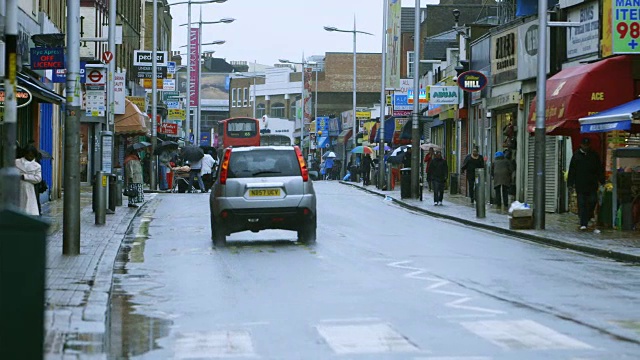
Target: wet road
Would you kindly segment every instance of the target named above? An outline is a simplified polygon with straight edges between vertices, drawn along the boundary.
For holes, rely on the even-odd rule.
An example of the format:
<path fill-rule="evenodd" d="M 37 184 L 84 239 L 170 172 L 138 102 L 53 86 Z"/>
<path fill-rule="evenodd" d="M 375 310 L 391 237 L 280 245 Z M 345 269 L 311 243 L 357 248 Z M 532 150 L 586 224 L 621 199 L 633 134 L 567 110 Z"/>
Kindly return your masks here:
<path fill-rule="evenodd" d="M 317 182 L 319 220 L 317 245 L 309 247 L 294 243 L 296 233 L 284 231 L 233 234 L 226 249 L 215 249 L 210 241 L 208 194 L 163 194 L 147 205 L 122 250 L 116 268 L 111 318 L 110 353 L 111 358 L 174 359 L 246 358 L 279 359 L 634 359 L 640 358 L 640 268 L 513 239 L 416 214 L 381 199 L 336 182 Z"/>

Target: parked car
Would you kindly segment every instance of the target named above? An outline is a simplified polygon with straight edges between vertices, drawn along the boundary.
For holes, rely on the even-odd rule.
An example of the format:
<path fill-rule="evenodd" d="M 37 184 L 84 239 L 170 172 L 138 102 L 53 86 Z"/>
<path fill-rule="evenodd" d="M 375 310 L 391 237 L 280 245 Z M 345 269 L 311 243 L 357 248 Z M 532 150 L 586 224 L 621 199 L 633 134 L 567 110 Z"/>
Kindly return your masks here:
<path fill-rule="evenodd" d="M 225 149 L 217 178 L 210 195 L 211 224 L 212 238 L 216 246 L 225 246 L 227 235 L 247 230 L 256 232 L 267 229 L 280 229 L 297 231 L 297 240 L 304 243 L 313 243 L 316 239 L 317 214 L 316 209 L 316 195 L 302 154 L 298 146 L 256 146 Z"/>

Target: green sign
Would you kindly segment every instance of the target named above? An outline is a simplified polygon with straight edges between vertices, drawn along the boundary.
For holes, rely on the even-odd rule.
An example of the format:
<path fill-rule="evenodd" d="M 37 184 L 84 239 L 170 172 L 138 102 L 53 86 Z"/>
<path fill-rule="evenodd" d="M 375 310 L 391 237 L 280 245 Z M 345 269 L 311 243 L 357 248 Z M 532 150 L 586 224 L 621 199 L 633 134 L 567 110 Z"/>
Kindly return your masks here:
<path fill-rule="evenodd" d="M 179 96 L 179 91 L 163 91 L 162 97 L 163 95 L 163 101 L 169 100 L 172 99 L 177 99 Z"/>
<path fill-rule="evenodd" d="M 640 17 L 638 13 L 638 0 L 612 0 L 612 22 L 613 54 L 635 54 L 640 53 Z"/>

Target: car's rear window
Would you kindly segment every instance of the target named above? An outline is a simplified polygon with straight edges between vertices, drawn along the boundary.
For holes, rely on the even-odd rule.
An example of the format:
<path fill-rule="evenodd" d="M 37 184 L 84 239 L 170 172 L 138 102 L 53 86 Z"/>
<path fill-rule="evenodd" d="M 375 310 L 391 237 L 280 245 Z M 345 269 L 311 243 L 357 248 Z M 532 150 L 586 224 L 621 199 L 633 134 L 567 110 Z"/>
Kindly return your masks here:
<path fill-rule="evenodd" d="M 230 158 L 229 163 L 228 178 L 242 178 L 265 177 L 292 176 L 301 176 L 300 166 L 294 150 L 287 150 L 258 149 L 257 150 L 232 152 Z"/>

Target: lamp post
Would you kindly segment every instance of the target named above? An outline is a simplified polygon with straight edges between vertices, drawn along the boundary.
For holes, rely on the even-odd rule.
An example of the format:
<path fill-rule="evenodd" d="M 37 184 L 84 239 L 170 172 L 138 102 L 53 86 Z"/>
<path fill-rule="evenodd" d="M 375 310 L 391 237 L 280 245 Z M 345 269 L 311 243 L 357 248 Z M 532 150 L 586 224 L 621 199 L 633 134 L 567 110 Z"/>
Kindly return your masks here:
<path fill-rule="evenodd" d="M 318 63 L 314 61 L 304 61 L 304 57 L 302 62 L 294 62 L 289 60 L 283 59 L 279 59 L 280 63 L 297 65 L 301 65 L 301 101 L 302 115 L 301 124 L 300 141 L 300 145 L 304 152 L 303 140 L 304 138 L 305 119 L 304 114 L 304 92 L 305 70 L 305 65 L 315 65 Z"/>
<path fill-rule="evenodd" d="M 380 123 L 379 130 L 380 134 L 378 154 L 379 164 L 379 168 L 378 189 L 384 189 L 386 171 L 384 162 L 385 146 L 385 138 L 384 138 L 386 114 L 386 62 L 387 40 L 387 32 L 388 0 L 383 0 L 383 23 L 381 60 L 381 88 L 380 111 Z"/>
<path fill-rule="evenodd" d="M 356 143 L 357 128 L 356 107 L 357 85 L 357 72 L 356 68 L 357 64 L 356 58 L 357 54 L 356 49 L 356 44 L 357 34 L 364 34 L 373 36 L 373 34 L 367 32 L 361 31 L 356 30 L 356 19 L 354 14 L 354 19 L 353 30 L 344 30 L 333 27 L 324 26 L 324 30 L 331 32 L 338 32 L 353 33 L 353 87 L 352 100 L 353 122 L 354 120 L 353 129 L 353 133 L 352 137 L 353 141 L 353 147 L 355 148 L 357 144 Z"/>

